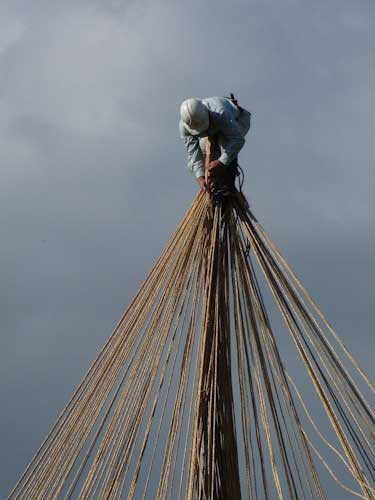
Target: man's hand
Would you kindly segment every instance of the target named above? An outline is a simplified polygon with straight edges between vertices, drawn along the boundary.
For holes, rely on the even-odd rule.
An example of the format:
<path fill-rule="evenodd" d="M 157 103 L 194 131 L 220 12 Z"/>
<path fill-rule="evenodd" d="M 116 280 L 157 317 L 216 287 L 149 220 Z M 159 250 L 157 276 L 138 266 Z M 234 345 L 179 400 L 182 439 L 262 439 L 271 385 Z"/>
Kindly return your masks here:
<path fill-rule="evenodd" d="M 206 176 L 200 176 L 202 177 L 198 177 L 197 180 L 201 190 L 208 193 L 209 192 L 209 188 L 206 182 L 205 177 Z"/>
<path fill-rule="evenodd" d="M 208 169 L 211 174 L 215 174 L 217 173 L 224 168 L 225 168 L 223 164 L 218 160 L 214 160 L 208 164 Z"/>
<path fill-rule="evenodd" d="M 207 167 L 208 171 L 208 186 L 211 192 L 215 189 L 215 182 L 216 182 L 220 179 L 224 172 L 225 167 L 219 160 L 215 160 L 211 162 L 210 162 Z"/>

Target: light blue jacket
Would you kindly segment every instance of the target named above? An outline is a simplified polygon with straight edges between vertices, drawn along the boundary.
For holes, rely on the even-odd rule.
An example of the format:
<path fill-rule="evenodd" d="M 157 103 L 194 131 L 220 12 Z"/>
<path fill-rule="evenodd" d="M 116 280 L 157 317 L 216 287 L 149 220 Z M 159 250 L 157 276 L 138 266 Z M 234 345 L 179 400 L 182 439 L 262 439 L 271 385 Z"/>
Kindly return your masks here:
<path fill-rule="evenodd" d="M 185 128 L 181 120 L 179 125 L 180 135 L 186 145 L 188 156 L 188 169 L 195 173 L 196 177 L 200 177 L 205 175 L 205 137 L 216 135 L 220 146 L 221 154 L 219 159 L 222 164 L 229 165 L 237 156 L 245 142 L 245 137 L 250 127 L 250 122 L 251 114 L 245 110 L 240 111 L 238 107 L 229 99 L 222 97 L 212 97 L 201 100 L 209 111 L 210 126 L 208 130 L 198 135 L 191 135 Z"/>

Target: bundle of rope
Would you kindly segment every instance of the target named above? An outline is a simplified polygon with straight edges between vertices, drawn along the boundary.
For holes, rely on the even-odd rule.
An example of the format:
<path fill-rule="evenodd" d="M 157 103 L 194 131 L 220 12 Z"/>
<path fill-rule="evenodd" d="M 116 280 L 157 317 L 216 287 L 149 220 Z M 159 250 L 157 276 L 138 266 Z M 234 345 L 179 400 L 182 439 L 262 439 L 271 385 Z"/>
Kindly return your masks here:
<path fill-rule="evenodd" d="M 353 496 L 369 500 L 375 498 L 374 429 L 375 416 L 368 399 L 373 396 L 374 387 L 309 295 L 249 208 L 245 198 L 239 193 L 213 206 L 207 194 L 199 193 L 149 275 L 10 495 L 10 499 L 116 499 L 120 498 L 153 499 L 274 499 L 325 498 L 325 486 L 330 479 Z M 290 352 L 294 344 L 313 392 L 305 384 L 303 391 L 286 368 L 281 351 Z M 284 323 L 275 333 L 265 306 L 264 289 L 266 282 Z M 325 423 L 316 424 L 316 413 Z"/>

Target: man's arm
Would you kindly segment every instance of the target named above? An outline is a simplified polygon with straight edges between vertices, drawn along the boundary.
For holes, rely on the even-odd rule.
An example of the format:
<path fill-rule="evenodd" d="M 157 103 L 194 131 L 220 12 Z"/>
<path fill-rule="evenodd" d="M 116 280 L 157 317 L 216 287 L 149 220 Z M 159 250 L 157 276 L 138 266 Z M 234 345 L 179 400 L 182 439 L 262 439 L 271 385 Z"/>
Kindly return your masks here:
<path fill-rule="evenodd" d="M 187 168 L 194 173 L 197 178 L 205 175 L 205 166 L 203 154 L 199 144 L 199 136 L 194 136 L 187 132 L 181 121 L 180 120 L 179 126 L 180 136 L 184 141 L 186 148 L 188 157 L 188 161 Z"/>
<path fill-rule="evenodd" d="M 188 169 L 194 173 L 197 178 L 205 175 L 205 170 L 204 159 L 203 154 L 200 148 L 199 141 L 199 137 L 195 136 L 188 135 L 184 137 L 184 142 L 187 150 L 188 158 Z"/>
<path fill-rule="evenodd" d="M 223 113 L 220 120 L 220 132 L 225 138 L 225 142 L 222 147 L 222 153 L 218 160 L 222 165 L 227 166 L 237 157 L 239 152 L 242 148 L 245 142 L 244 135 L 243 131 L 239 125 L 236 119 L 228 113 Z"/>
<path fill-rule="evenodd" d="M 199 142 L 199 136 L 193 136 L 187 132 L 180 121 L 180 135 L 184 142 L 187 150 L 188 158 L 188 169 L 194 173 L 201 190 L 208 192 L 208 187 L 205 180 L 205 165 L 204 158 Z"/>
<path fill-rule="evenodd" d="M 209 192 L 209 188 L 206 182 L 205 175 L 205 168 L 204 157 L 200 147 L 199 140 L 198 136 L 189 136 L 184 136 L 184 141 L 187 149 L 188 155 L 188 169 L 194 173 L 201 190 L 205 192 Z"/>
<path fill-rule="evenodd" d="M 243 110 L 240 116 L 241 119 L 235 118 L 232 114 L 227 111 L 222 113 L 218 122 L 219 133 L 225 138 L 221 145 L 221 156 L 216 160 L 209 163 L 208 168 L 211 174 L 214 172 L 219 172 L 219 170 L 224 168 L 228 165 L 237 157 L 245 142 L 244 138 L 250 127 L 250 119 L 251 115 L 248 111 Z"/>

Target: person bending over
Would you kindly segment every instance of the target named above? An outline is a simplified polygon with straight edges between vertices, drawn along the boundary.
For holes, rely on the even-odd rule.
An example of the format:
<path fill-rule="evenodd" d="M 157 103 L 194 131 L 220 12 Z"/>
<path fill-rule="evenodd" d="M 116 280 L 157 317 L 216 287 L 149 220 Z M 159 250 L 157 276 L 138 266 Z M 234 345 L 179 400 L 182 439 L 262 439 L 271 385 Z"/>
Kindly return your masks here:
<path fill-rule="evenodd" d="M 237 101 L 231 94 L 231 98 L 223 97 L 211 97 L 203 99 L 195 98 L 189 98 L 182 103 L 180 109 L 180 121 L 179 125 L 180 135 L 186 146 L 188 158 L 188 169 L 194 173 L 201 188 L 204 192 L 209 192 L 215 189 L 215 182 L 219 181 L 220 188 L 231 193 L 235 192 L 235 179 L 238 172 L 238 154 L 245 142 L 245 137 L 250 128 L 251 113 L 239 106 Z M 205 172 L 206 137 L 215 137 L 220 148 L 220 155 L 218 159 L 210 162 L 208 166 L 209 184 L 206 183 Z"/>

